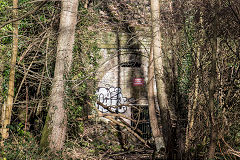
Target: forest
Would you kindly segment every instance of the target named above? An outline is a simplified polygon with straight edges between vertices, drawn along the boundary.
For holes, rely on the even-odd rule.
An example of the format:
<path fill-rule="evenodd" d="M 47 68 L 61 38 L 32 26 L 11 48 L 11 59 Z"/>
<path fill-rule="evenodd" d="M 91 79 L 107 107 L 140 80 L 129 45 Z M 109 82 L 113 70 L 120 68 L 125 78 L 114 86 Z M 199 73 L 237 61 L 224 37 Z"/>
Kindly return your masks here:
<path fill-rule="evenodd" d="M 235 160 L 240 159 L 240 0 L 235 0 L 0 0 L 0 116 L 0 160 L 99 160 L 103 159 L 116 160 L 128 159 L 133 160 L 202 160 Z"/>

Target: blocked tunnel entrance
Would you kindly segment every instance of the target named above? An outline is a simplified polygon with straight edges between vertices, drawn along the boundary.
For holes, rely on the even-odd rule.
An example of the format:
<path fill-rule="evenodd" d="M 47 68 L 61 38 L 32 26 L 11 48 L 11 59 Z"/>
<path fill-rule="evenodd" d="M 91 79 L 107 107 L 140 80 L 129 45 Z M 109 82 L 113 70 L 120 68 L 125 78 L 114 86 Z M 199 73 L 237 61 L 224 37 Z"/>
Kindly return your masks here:
<path fill-rule="evenodd" d="M 134 120 L 136 120 L 131 122 L 131 126 L 137 129 L 137 133 L 144 139 L 147 140 L 151 138 L 152 137 L 151 130 L 150 122 L 149 118 L 149 114 L 148 105 L 135 105 L 133 109 L 132 107 L 132 119 Z"/>
<path fill-rule="evenodd" d="M 151 138 L 151 129 L 149 119 L 148 107 L 147 92 L 147 85 L 148 57 L 148 52 L 146 52 L 146 48 L 142 49 L 138 42 L 133 41 L 133 35 L 126 33 L 113 33 L 111 32 L 109 36 L 103 36 L 105 39 L 102 46 L 100 51 L 103 58 L 102 61 L 101 67 L 98 72 L 99 78 L 98 88 L 97 92 L 98 100 L 99 101 L 106 106 L 116 106 L 120 105 L 122 106 L 115 111 L 114 107 L 110 110 L 112 110 L 125 115 L 134 121 L 128 119 L 124 119 L 142 138 L 146 140 Z M 97 105 L 98 110 L 103 113 L 107 113 L 107 110 L 99 105 Z M 112 44 L 111 43 L 115 44 L 106 46 L 106 43 Z M 124 106 L 124 104 L 129 104 L 131 105 Z M 110 40 L 106 40 L 107 37 Z"/>
<path fill-rule="evenodd" d="M 149 112 L 146 95 L 141 93 L 146 91 L 146 85 L 144 81 L 144 78 L 133 78 L 133 80 L 132 85 L 133 85 L 132 89 L 134 93 L 133 96 L 138 99 L 133 99 L 133 103 L 131 107 L 131 118 L 135 121 L 131 121 L 131 125 L 135 130 L 143 139 L 147 140 L 151 138 L 152 137 L 151 133 L 151 129 L 149 116 Z M 131 61 L 121 63 L 120 66 L 124 68 L 127 67 L 136 68 L 140 69 L 141 65 L 141 62 L 132 59 Z M 138 98 L 143 98 L 144 96 L 144 100 Z"/>

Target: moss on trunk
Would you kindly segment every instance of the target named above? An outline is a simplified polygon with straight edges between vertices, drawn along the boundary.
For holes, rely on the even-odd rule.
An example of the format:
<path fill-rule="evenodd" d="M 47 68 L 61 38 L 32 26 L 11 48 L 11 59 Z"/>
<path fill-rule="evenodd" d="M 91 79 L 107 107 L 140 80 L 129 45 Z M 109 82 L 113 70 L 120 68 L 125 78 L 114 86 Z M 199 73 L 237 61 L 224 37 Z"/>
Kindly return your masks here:
<path fill-rule="evenodd" d="M 40 145 L 41 150 L 43 150 L 47 149 L 49 145 L 49 141 L 48 138 L 50 134 L 52 129 L 51 129 L 49 124 L 50 120 L 50 118 L 49 113 L 46 118 L 45 124 L 43 130 L 42 129 L 42 134 L 41 138 Z"/>

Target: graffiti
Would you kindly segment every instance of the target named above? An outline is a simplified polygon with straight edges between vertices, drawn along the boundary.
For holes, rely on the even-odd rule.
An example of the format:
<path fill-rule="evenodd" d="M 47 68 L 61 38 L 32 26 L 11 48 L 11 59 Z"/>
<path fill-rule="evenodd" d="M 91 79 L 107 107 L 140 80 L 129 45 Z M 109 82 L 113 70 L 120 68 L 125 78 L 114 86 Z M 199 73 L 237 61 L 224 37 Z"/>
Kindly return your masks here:
<path fill-rule="evenodd" d="M 102 103 L 107 106 L 113 106 L 109 109 L 112 110 L 114 112 L 116 112 L 116 108 L 114 106 L 118 106 L 123 104 L 127 102 L 127 98 L 125 97 L 123 97 L 123 95 L 121 91 L 121 88 L 117 87 L 104 88 L 102 87 L 97 89 L 96 95 L 98 96 L 98 101 Z M 97 108 L 100 112 L 105 113 L 109 112 L 108 110 L 97 104 L 96 105 Z M 126 112 L 127 108 L 127 106 L 120 106 L 122 107 L 118 107 L 117 109 L 119 113 L 123 113 Z"/>

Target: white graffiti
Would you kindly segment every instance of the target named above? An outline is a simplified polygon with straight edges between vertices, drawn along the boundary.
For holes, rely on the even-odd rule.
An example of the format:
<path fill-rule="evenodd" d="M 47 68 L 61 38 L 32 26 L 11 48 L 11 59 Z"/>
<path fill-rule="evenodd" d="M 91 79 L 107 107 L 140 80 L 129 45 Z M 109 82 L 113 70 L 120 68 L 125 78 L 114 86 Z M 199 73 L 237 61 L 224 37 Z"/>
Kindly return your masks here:
<path fill-rule="evenodd" d="M 127 102 L 127 98 L 122 96 L 121 88 L 117 87 L 103 88 L 102 87 L 97 89 L 96 95 L 98 96 L 98 101 L 102 103 L 107 106 L 113 106 L 108 109 L 112 110 L 114 112 L 122 113 L 126 112 L 127 108 L 127 106 L 123 106 L 119 107 L 116 109 L 116 105 L 117 106 L 121 105 Z M 104 113 L 110 112 L 108 110 L 104 108 L 100 105 L 96 104 L 97 109 L 101 112 Z"/>

